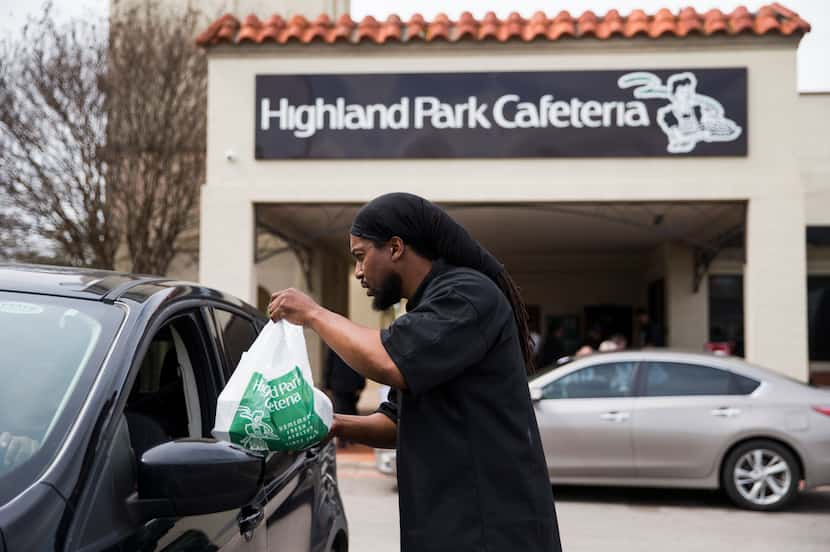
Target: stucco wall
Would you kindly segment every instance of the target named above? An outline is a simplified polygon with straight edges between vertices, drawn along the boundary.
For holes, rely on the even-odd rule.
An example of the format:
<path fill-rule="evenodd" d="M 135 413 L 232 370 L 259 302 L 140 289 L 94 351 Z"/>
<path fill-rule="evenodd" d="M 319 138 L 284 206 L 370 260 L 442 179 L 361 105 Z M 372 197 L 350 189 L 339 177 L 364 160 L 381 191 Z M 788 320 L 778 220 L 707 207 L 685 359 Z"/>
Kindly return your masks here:
<path fill-rule="evenodd" d="M 676 244 L 669 244 L 666 248 L 667 273 L 666 278 L 666 299 L 668 323 L 667 345 L 674 348 L 701 352 L 704 343 L 708 341 L 708 278 L 703 279 L 698 290 L 694 291 L 693 284 L 694 266 L 692 249 L 687 246 Z"/>
<path fill-rule="evenodd" d="M 249 298 L 254 282 L 248 250 L 249 206 L 256 202 L 362 202 L 391 189 L 411 191 L 441 202 L 468 201 L 631 201 L 746 200 L 748 204 L 747 268 L 746 273 L 747 357 L 804 380 L 807 373 L 805 317 L 805 197 L 795 154 L 800 109 L 795 84 L 795 42 L 787 39 L 747 38 L 567 41 L 561 43 L 385 46 L 362 45 L 263 47 L 238 46 L 213 49 L 210 54 L 207 186 L 203 190 L 203 217 L 225 219 L 221 233 L 203 219 L 201 280 Z M 749 156 L 741 158 L 384 160 L 362 161 L 254 161 L 254 75 L 259 74 L 405 72 L 689 68 L 748 67 Z M 677 281 L 689 281 L 688 259 L 670 270 Z M 699 344 L 704 331 L 697 327 L 678 341 Z M 697 300 L 685 302 L 690 313 L 685 319 L 705 315 Z"/>
<path fill-rule="evenodd" d="M 806 196 L 806 221 L 808 225 L 830 225 L 830 133 L 830 93 L 800 94 L 798 101 L 798 129 L 797 133 L 798 145 L 796 157 Z"/>

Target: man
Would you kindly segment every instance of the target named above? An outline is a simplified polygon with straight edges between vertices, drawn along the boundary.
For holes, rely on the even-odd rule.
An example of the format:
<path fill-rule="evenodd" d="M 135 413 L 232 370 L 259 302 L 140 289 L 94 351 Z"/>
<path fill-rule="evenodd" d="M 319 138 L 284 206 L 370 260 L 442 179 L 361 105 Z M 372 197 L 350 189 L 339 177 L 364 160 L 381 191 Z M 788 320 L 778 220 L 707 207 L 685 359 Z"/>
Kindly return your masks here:
<path fill-rule="evenodd" d="M 361 393 L 365 386 L 365 378 L 347 365 L 334 350 L 329 349 L 326 363 L 324 381 L 324 388 L 330 392 L 335 413 L 353 415 L 357 415 L 357 406 Z M 346 440 L 338 439 L 338 446 L 344 448 L 347 444 Z"/>
<path fill-rule="evenodd" d="M 639 331 L 639 343 L 640 347 L 664 347 L 663 331 L 661 326 L 653 322 L 648 312 L 643 308 L 638 308 L 635 314 L 637 320 Z"/>
<path fill-rule="evenodd" d="M 332 435 L 380 448 L 397 448 L 402 552 L 561 551 L 552 493 L 526 378 L 532 355 L 526 316 L 517 289 L 500 263 L 440 208 L 417 196 L 397 193 L 380 196 L 361 209 L 352 226 L 349 246 L 356 261 L 355 273 L 378 310 L 388 308 L 403 298 L 408 299 L 407 312 L 384 331 L 370 330 L 325 309 L 294 289 L 275 293 L 269 307 L 269 316 L 310 327 L 356 371 L 398 391 L 371 416 L 335 416 Z"/>
<path fill-rule="evenodd" d="M 324 381 L 324 388 L 330 391 L 335 413 L 357 415 L 357 405 L 361 392 L 365 386 L 365 377 L 352 369 L 341 359 L 334 350 L 330 349 L 327 356 Z"/>
<path fill-rule="evenodd" d="M 541 349 L 536 358 L 536 366 L 543 368 L 553 365 L 561 358 L 566 355 L 566 351 L 563 339 L 564 335 L 564 330 L 560 322 L 554 320 L 549 323 L 546 335 L 542 342 Z"/>

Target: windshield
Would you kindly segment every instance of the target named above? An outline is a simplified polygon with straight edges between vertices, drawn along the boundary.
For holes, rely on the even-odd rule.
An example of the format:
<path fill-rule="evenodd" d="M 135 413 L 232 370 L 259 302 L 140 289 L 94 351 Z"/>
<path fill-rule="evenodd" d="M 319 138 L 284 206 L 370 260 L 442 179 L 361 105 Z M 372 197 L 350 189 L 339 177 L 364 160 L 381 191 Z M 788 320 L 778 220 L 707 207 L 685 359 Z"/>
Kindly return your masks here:
<path fill-rule="evenodd" d="M 42 470 L 49 465 L 89 390 L 123 316 L 119 308 L 97 302 L 28 294 L 0 292 L 0 506 L 33 482 Z"/>

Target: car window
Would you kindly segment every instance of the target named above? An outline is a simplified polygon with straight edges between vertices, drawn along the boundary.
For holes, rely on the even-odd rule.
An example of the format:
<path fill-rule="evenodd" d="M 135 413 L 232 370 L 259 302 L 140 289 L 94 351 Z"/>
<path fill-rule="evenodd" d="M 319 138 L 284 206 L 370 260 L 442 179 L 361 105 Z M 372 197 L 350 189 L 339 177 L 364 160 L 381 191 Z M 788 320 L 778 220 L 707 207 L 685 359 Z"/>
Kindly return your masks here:
<path fill-rule="evenodd" d="M 731 388 L 731 372 L 706 366 L 674 362 L 646 362 L 645 367 L 645 382 L 644 395 L 649 396 L 688 396 L 711 395 L 729 395 Z"/>
<path fill-rule="evenodd" d="M 32 482 L 52 460 L 69 428 L 74 422 L 123 319 L 123 311 L 118 307 L 90 301 L 20 293 L 0 292 L 0 506 Z"/>
<path fill-rule="evenodd" d="M 732 376 L 730 394 L 741 395 L 746 395 L 750 394 L 757 389 L 760 384 L 760 382 L 750 378 L 738 375 L 733 373 Z"/>
<path fill-rule="evenodd" d="M 543 390 L 543 399 L 567 399 L 590 398 L 623 397 L 631 395 L 633 375 L 636 362 L 616 362 L 590 366 L 569 374 L 545 386 Z"/>
<path fill-rule="evenodd" d="M 258 334 L 252 322 L 247 318 L 215 307 L 214 316 L 217 327 L 222 335 L 227 363 L 227 374 L 228 378 L 236 368 L 243 353 L 248 350 Z"/>
<path fill-rule="evenodd" d="M 141 361 L 138 373 L 131 389 L 124 412 L 129 428 L 132 447 L 137 459 L 145 451 L 161 443 L 181 438 L 206 436 L 213 425 L 215 397 L 209 384 L 211 380 L 210 367 L 204 341 L 192 317 L 182 315 L 157 331 Z"/>

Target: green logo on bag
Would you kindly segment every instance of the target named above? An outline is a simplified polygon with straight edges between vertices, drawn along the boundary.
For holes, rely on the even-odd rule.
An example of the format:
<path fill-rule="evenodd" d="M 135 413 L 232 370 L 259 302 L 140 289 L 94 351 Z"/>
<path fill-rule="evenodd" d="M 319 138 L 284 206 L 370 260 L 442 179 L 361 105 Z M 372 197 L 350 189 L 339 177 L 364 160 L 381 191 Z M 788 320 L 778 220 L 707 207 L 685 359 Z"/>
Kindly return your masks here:
<path fill-rule="evenodd" d="M 314 409 L 314 396 L 313 389 L 303 377 L 299 367 L 284 375 L 269 381 L 259 372 L 254 372 L 249 381 L 229 429 L 231 441 L 253 451 L 291 451 L 304 448 L 324 438 L 328 431 L 325 425 Z"/>

